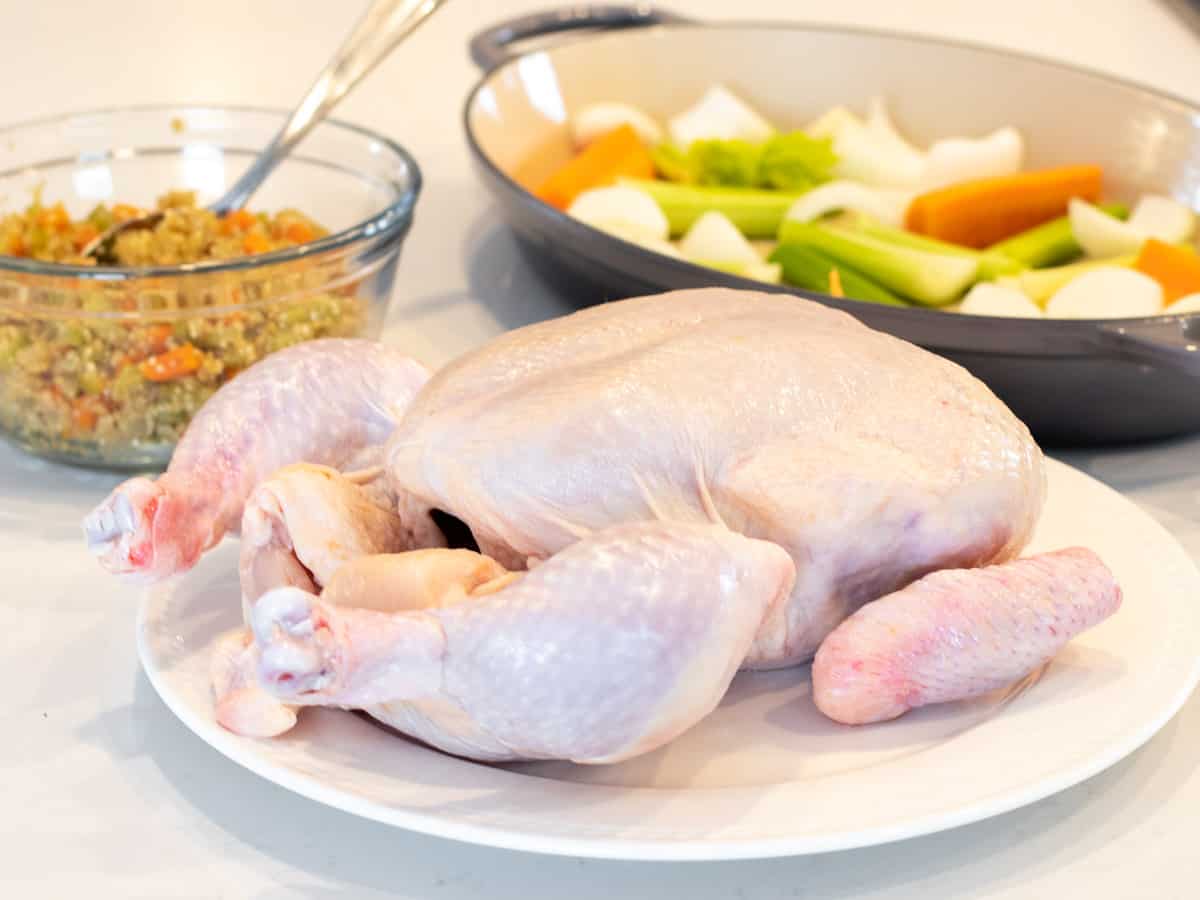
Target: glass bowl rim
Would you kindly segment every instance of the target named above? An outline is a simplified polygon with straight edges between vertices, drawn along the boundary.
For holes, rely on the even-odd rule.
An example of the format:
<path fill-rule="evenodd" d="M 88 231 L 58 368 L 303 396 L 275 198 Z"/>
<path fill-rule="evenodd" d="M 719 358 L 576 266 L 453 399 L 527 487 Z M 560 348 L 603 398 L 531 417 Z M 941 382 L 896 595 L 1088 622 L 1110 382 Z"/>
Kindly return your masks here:
<path fill-rule="evenodd" d="M 317 240 L 268 253 L 232 259 L 173 265 L 140 267 L 92 266 L 48 262 L 0 254 L 0 270 L 30 275 L 108 282 L 119 282 L 147 278 L 164 278 L 246 271 L 293 261 L 351 245 L 362 239 L 404 229 L 411 223 L 414 207 L 423 185 L 421 169 L 412 154 L 392 139 L 368 128 L 338 118 L 327 118 L 317 127 L 328 126 L 378 142 L 403 164 L 410 175 L 408 185 L 397 185 L 400 196 L 369 218 Z M 87 109 L 35 118 L 0 126 L 0 140 L 15 132 L 37 126 L 46 126 L 88 116 L 112 116 L 124 113 L 175 112 L 199 111 L 266 114 L 285 119 L 292 111 L 276 107 L 194 103 L 153 103 Z"/>

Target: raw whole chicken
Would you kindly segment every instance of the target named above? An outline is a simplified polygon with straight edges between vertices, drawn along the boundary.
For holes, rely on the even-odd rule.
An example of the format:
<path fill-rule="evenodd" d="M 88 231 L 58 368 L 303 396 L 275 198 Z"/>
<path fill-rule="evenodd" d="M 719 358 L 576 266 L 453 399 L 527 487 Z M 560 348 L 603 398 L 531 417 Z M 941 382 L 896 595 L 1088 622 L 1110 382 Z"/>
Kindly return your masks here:
<path fill-rule="evenodd" d="M 317 341 L 276 353 L 215 394 L 187 432 L 166 475 L 122 484 L 84 523 L 90 546 L 107 568 L 130 577 L 153 580 L 186 569 L 242 516 L 241 581 L 248 631 L 226 639 L 213 658 L 218 720 L 241 733 L 267 735 L 290 728 L 298 707 L 317 704 L 361 708 L 397 728 L 454 754 L 493 760 L 551 758 L 605 763 L 645 752 L 673 738 L 715 708 L 737 669 L 787 666 L 808 660 L 846 617 L 814 669 L 814 693 L 826 714 L 854 723 L 889 718 L 912 706 L 970 696 L 1019 678 L 1120 603 L 1112 573 L 1090 552 L 1051 554 L 1004 574 L 1031 535 L 1044 499 L 1043 457 L 1024 426 L 980 383 L 958 366 L 817 304 L 776 295 L 703 288 L 613 303 L 508 333 L 431 376 L 396 352 L 368 342 Z M 905 636 L 926 646 L 955 629 L 972 637 L 972 648 L 942 663 L 936 653 L 915 658 Z M 898 679 L 913 667 L 938 689 L 896 697 Z M 893 680 L 852 677 L 868 662 Z M 465 526 L 468 548 L 445 546 Z M 1021 671 L 1004 666 L 1019 641 Z"/>

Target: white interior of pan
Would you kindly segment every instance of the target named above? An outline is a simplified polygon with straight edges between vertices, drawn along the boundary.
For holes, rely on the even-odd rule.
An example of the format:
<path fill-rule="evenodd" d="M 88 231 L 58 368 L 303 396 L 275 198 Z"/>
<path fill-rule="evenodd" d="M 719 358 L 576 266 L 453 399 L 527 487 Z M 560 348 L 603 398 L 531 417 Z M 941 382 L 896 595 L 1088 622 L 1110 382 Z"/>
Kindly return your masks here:
<path fill-rule="evenodd" d="M 534 185 L 569 154 L 567 123 L 572 111 L 589 102 L 615 100 L 634 103 L 662 120 L 683 108 L 718 81 L 745 97 L 781 127 L 801 127 L 824 110 L 840 104 L 861 110 L 870 97 L 883 96 L 900 128 L 919 144 L 944 136 L 981 134 L 1011 124 L 1025 135 L 1029 167 L 1088 162 L 1105 167 L 1107 195 L 1126 198 L 1146 190 L 1165 191 L 1200 208 L 1200 115 L 1181 103 L 1123 83 L 1009 53 L 895 35 L 765 25 L 720 27 L 661 27 L 598 34 L 529 53 L 489 74 L 468 109 L 468 125 L 486 157 L 525 186 Z"/>

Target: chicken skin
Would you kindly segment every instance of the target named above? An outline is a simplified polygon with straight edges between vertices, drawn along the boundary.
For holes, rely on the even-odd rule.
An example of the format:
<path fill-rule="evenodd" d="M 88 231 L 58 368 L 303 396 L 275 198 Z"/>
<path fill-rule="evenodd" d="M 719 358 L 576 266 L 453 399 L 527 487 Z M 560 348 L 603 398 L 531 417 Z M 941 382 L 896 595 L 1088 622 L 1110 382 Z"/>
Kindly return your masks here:
<path fill-rule="evenodd" d="M 612 303 L 507 333 L 434 373 L 373 342 L 312 342 L 275 355 L 218 392 L 194 422 L 164 478 L 128 481 L 87 519 L 88 542 L 109 570 L 150 581 L 184 570 L 240 518 L 244 536 L 241 570 L 247 629 L 221 643 L 212 669 L 218 719 L 234 731 L 263 736 L 284 732 L 304 705 L 354 707 L 450 753 L 487 760 L 563 758 L 592 764 L 625 759 L 668 742 L 712 710 L 738 669 L 786 667 L 813 659 L 817 705 L 841 722 L 877 721 L 923 703 L 962 698 L 1019 678 L 1119 605 L 1120 590 L 1102 562 L 1085 549 L 1016 561 L 1038 521 L 1046 490 L 1042 454 L 1025 427 L 986 387 L 957 365 L 813 302 L 777 295 L 704 288 Z M 965 645 L 920 655 L 908 650 L 951 640 L 956 628 L 991 640 L 985 654 Z M 469 538 L 451 548 L 451 523 Z M 162 520 L 162 505 L 189 510 Z M 233 421 L 252 434 L 233 438 Z"/>

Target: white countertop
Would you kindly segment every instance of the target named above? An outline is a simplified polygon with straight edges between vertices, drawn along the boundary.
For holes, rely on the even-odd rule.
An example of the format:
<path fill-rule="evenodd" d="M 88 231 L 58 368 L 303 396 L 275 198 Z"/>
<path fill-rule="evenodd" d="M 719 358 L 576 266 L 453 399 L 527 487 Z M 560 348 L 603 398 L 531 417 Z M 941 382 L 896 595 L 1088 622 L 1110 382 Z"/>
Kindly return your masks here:
<path fill-rule="evenodd" d="M 38 462 L 0 445 L 0 673 L 9 699 L 0 714 L 0 895 L 11 897 L 247 897 L 628 898 L 920 898 L 1192 898 L 1200 891 L 1200 859 L 1194 837 L 1200 801 L 1200 696 L 1143 749 L 1095 779 L 1033 806 L 973 826 L 888 846 L 811 857 L 740 863 L 628 864 L 543 857 L 458 844 L 365 822 L 290 794 L 233 765 L 194 737 L 163 706 L 138 668 L 132 635 L 136 592 L 112 589 L 82 548 L 77 521 L 114 479 Z M 0 120 L 7 122 L 93 106 L 195 101 L 290 106 L 354 20 L 361 3 L 312 0 L 69 3 L 6 0 L 0 7 Z M 383 130 L 408 145 L 423 166 L 427 185 L 402 263 L 389 337 L 435 365 L 497 332 L 571 308 L 536 281 L 470 170 L 459 121 L 462 100 L 477 76 L 465 54 L 466 37 L 500 17 L 551 5 L 554 0 L 454 0 L 347 100 L 337 115 Z M 1200 41 L 1152 0 L 1009 0 L 1003 2 L 848 0 L 823 4 L 793 0 L 678 0 L 669 6 L 697 17 L 790 19 L 868 24 L 1008 46 L 1108 71 L 1200 100 Z M 1066 454 L 1063 458 L 1126 493 L 1161 521 L 1200 560 L 1200 438 L 1131 449 Z M 31 546 L 62 563 L 37 574 L 33 594 L 5 589 L 26 566 Z"/>

